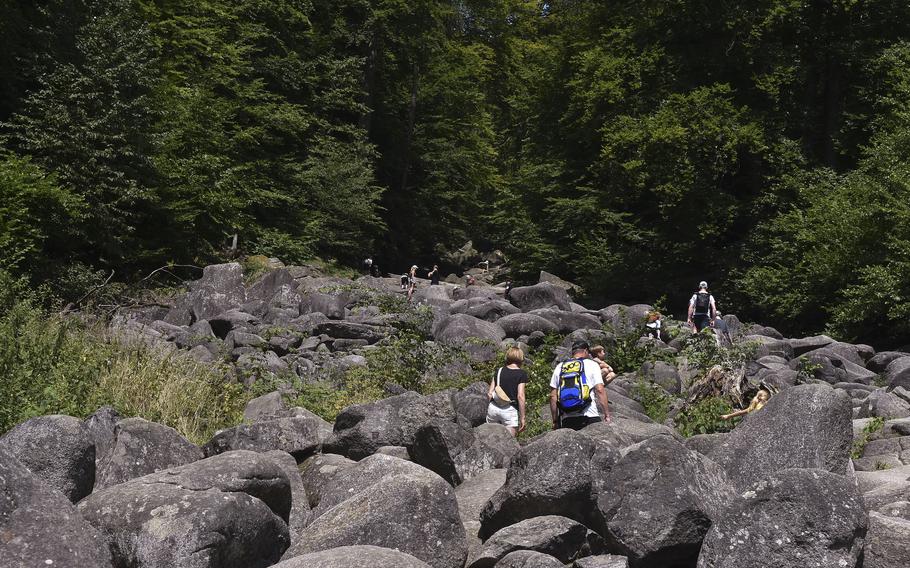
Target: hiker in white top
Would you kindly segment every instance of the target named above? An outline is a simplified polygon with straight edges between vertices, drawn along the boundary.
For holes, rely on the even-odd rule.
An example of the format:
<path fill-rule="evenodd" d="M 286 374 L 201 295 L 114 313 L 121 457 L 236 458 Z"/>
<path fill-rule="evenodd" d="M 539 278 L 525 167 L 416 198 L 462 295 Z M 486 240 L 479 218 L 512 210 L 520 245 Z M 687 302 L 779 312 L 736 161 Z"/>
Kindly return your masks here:
<path fill-rule="evenodd" d="M 600 366 L 590 358 L 589 345 L 584 341 L 576 341 L 572 346 L 572 358 L 557 365 L 551 377 L 550 407 L 554 428 L 569 428 L 579 430 L 590 424 L 601 421 L 610 422 L 611 418 Z M 580 377 L 583 381 L 583 385 L 569 385 L 566 380 L 566 376 L 573 366 L 579 371 Z M 575 397 L 580 404 L 571 410 L 564 407 L 571 401 L 567 393 L 581 393 Z"/>
<path fill-rule="evenodd" d="M 690 299 L 688 310 L 688 318 L 687 322 L 694 332 L 697 333 L 709 326 L 713 328 L 716 315 L 716 306 L 714 298 L 708 291 L 708 284 L 704 281 L 700 281 L 698 290 Z"/>

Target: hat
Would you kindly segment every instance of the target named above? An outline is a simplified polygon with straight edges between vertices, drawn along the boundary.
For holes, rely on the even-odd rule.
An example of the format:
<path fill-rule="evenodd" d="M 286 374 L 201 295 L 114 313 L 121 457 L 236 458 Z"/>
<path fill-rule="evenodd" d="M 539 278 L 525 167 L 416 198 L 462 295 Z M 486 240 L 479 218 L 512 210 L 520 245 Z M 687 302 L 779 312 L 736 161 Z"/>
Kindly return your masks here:
<path fill-rule="evenodd" d="M 703 288 L 707 289 L 708 287 L 708 285 L 706 281 L 701 281 L 699 284 L 699 289 Z"/>
<path fill-rule="evenodd" d="M 572 344 L 571 348 L 573 353 L 582 350 L 589 350 L 589 345 L 586 341 L 582 340 L 577 340 Z"/>

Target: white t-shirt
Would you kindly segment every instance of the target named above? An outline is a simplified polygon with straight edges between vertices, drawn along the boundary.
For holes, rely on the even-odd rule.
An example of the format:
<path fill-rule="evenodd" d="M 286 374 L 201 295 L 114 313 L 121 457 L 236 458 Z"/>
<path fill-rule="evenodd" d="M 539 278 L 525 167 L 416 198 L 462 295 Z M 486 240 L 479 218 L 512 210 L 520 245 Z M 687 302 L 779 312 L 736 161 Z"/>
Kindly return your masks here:
<path fill-rule="evenodd" d="M 599 365 L 591 359 L 583 359 L 585 384 L 589 386 L 591 394 L 592 402 L 586 407 L 584 411 L 566 412 L 561 415 L 564 417 L 574 417 L 583 416 L 596 418 L 600 416 L 597 405 L 594 390 L 595 386 L 604 383 Z M 550 387 L 558 390 L 560 371 L 562 364 L 556 366 L 551 377 Z"/>

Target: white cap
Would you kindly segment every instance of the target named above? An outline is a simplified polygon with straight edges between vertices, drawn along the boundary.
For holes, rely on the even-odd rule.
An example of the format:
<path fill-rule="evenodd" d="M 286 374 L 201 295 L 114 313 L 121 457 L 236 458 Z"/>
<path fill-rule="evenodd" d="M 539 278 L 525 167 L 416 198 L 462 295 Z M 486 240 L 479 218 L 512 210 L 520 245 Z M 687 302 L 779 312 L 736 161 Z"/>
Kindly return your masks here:
<path fill-rule="evenodd" d="M 700 289 L 702 288 L 707 289 L 708 287 L 708 285 L 706 281 L 702 281 L 699 283 L 699 287 Z"/>

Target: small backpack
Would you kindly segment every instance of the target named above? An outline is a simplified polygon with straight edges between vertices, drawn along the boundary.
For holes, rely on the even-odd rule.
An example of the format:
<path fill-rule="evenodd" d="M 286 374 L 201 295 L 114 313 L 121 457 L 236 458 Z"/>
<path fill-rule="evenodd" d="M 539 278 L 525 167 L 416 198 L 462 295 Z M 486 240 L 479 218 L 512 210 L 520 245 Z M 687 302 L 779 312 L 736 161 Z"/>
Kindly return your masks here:
<path fill-rule="evenodd" d="M 704 315 L 708 314 L 710 306 L 710 294 L 707 292 L 696 292 L 695 308 L 694 313 L 700 315 Z"/>
<path fill-rule="evenodd" d="M 560 368 L 558 394 L 558 407 L 565 412 L 572 412 L 581 410 L 591 403 L 590 387 L 586 384 L 584 369 L 584 359 L 573 359 L 563 363 Z"/>

